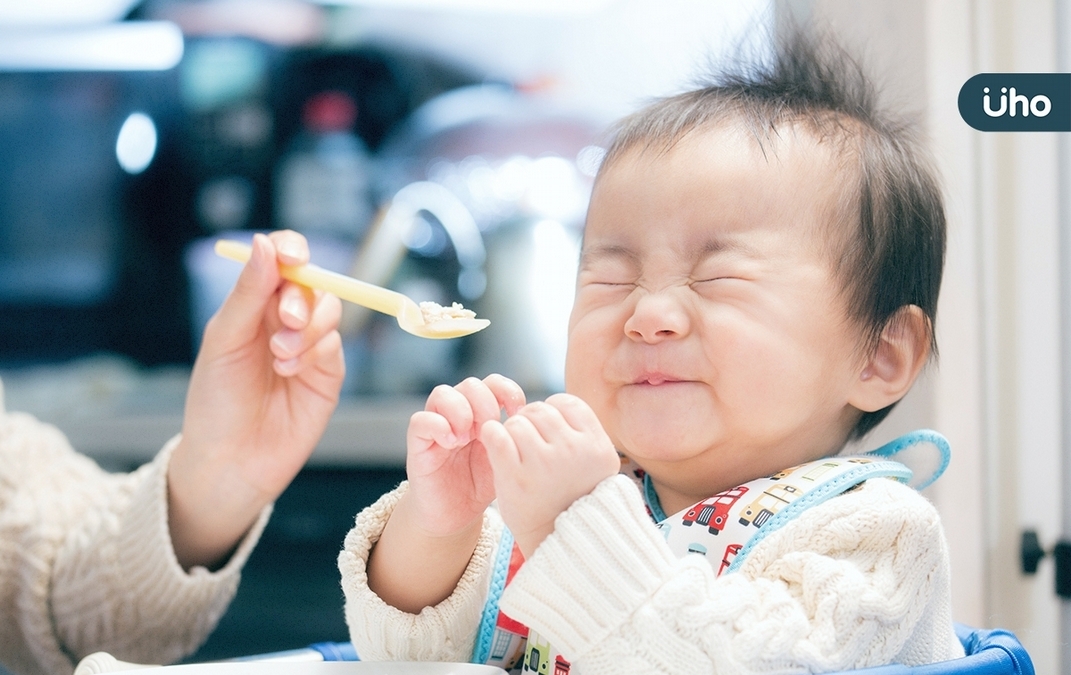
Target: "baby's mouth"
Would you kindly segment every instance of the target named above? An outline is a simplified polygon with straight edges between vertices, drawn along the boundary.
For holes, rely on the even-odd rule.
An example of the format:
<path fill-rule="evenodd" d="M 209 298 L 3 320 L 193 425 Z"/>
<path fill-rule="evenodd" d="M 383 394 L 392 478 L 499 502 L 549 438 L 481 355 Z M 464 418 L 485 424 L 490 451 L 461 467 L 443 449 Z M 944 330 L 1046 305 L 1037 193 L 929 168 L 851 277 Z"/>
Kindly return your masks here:
<path fill-rule="evenodd" d="M 633 382 L 633 384 L 640 385 L 657 386 L 667 384 L 677 383 L 686 381 L 684 379 L 669 375 L 659 373 L 643 374 Z"/>

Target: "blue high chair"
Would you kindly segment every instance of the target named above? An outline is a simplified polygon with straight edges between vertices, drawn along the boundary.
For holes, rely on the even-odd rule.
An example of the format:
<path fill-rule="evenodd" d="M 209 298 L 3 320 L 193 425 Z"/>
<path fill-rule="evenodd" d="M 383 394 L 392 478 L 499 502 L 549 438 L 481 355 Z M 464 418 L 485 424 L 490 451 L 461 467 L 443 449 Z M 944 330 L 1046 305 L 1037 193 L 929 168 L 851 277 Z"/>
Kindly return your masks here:
<path fill-rule="evenodd" d="M 1035 675 L 1033 664 L 1026 650 L 1012 632 L 999 629 L 976 629 L 957 623 L 955 629 L 966 654 L 963 658 L 920 666 L 888 665 L 842 672 L 838 675 Z"/>
<path fill-rule="evenodd" d="M 962 658 L 933 664 L 911 667 L 900 665 L 888 665 L 841 672 L 836 675 L 1036 675 L 1031 659 L 1023 646 L 1013 633 L 999 629 L 977 629 L 956 623 L 955 630 L 967 654 Z M 249 657 L 250 660 L 271 659 L 317 660 L 334 661 L 359 660 L 352 643 L 318 643 L 308 648 Z"/>
<path fill-rule="evenodd" d="M 956 632 L 967 653 L 963 658 L 921 666 L 889 665 L 841 672 L 835 675 L 1035 675 L 1033 664 L 1024 647 L 1012 633 L 1001 629 L 976 629 L 957 623 Z M 307 648 L 255 655 L 232 660 L 238 661 L 293 662 L 358 661 L 358 656 L 352 644 L 347 642 L 324 642 L 311 645 Z M 99 653 L 83 659 L 74 675 L 92 675 L 128 669 L 131 664 L 124 664 L 105 654 Z"/>

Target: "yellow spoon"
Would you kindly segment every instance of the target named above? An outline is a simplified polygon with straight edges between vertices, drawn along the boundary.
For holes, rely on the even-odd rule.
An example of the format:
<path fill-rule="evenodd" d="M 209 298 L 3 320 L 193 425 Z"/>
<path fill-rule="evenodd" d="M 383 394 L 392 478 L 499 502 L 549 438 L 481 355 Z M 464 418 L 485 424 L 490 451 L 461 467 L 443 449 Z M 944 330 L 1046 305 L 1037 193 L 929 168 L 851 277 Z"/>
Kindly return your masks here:
<path fill-rule="evenodd" d="M 491 323 L 485 319 L 476 319 L 473 312 L 465 310 L 455 303 L 454 307 L 444 308 L 434 303 L 417 303 L 403 294 L 324 269 L 312 264 L 296 266 L 279 265 L 280 274 L 284 278 L 304 286 L 325 291 L 351 302 L 395 317 L 403 330 L 419 337 L 435 339 L 457 338 L 485 329 Z M 215 245 L 215 252 L 220 256 L 244 263 L 250 259 L 252 250 L 249 245 L 230 240 L 218 240 Z"/>

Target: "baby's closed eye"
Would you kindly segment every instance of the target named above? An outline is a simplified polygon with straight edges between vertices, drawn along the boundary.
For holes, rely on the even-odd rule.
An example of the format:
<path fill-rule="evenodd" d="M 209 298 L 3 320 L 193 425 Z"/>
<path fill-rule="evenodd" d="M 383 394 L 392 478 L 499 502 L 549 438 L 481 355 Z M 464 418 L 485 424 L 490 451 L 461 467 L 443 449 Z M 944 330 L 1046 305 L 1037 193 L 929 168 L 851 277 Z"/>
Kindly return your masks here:
<path fill-rule="evenodd" d="M 722 274 L 717 276 L 703 277 L 693 280 L 691 284 L 701 284 L 736 279 L 740 279 L 741 277 L 728 274 Z"/>
<path fill-rule="evenodd" d="M 753 265 L 741 260 L 720 257 L 716 260 L 708 260 L 697 266 L 690 275 L 691 283 L 694 287 L 733 281 L 738 282 L 753 279 L 756 272 Z"/>
<path fill-rule="evenodd" d="M 638 279 L 634 272 L 608 265 L 601 265 L 593 269 L 581 270 L 578 276 L 578 282 L 581 287 L 588 286 L 634 286 Z"/>
<path fill-rule="evenodd" d="M 696 286 L 708 285 L 721 282 L 734 281 L 744 281 L 747 277 L 743 271 L 729 268 L 724 268 L 715 270 L 703 270 L 692 275 L 691 285 Z"/>

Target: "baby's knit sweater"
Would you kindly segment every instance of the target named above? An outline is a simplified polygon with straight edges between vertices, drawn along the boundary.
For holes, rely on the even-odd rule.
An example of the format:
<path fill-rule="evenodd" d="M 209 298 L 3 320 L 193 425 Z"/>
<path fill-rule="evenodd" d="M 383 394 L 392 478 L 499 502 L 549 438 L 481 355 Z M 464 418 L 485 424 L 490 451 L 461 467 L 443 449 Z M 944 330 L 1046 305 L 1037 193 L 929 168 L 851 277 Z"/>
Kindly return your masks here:
<path fill-rule="evenodd" d="M 915 665 L 960 657 L 964 653 L 952 627 L 948 553 L 936 509 L 917 492 L 890 479 L 871 479 L 857 489 L 809 509 L 755 547 L 738 571 L 718 577 L 703 556 L 675 557 L 648 516 L 638 489 L 628 477 L 619 475 L 607 479 L 555 520 L 555 529 L 517 573 L 502 595 L 500 610 L 537 631 L 574 664 L 572 672 L 584 675 L 636 673 L 722 674 L 827 672 L 892 663 Z M 406 484 L 360 513 L 339 557 L 350 637 L 365 660 L 470 660 L 502 526 L 501 518 L 489 508 L 475 554 L 452 596 L 414 616 L 387 605 L 369 589 L 364 565 Z"/>
<path fill-rule="evenodd" d="M 166 664 L 194 651 L 217 624 L 236 591 L 241 569 L 270 515 L 267 508 L 224 567 L 215 573 L 199 567 L 186 573 L 177 562 L 171 543 L 167 520 L 167 463 L 177 438 L 171 441 L 152 462 L 129 474 L 108 474 L 87 457 L 75 453 L 60 431 L 25 414 L 4 412 L 0 389 L 0 663 L 10 671 L 26 675 L 71 673 L 78 660 L 95 651 L 106 651 L 123 661 Z"/>

